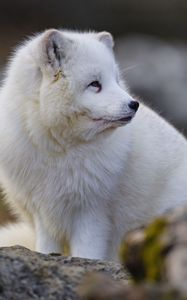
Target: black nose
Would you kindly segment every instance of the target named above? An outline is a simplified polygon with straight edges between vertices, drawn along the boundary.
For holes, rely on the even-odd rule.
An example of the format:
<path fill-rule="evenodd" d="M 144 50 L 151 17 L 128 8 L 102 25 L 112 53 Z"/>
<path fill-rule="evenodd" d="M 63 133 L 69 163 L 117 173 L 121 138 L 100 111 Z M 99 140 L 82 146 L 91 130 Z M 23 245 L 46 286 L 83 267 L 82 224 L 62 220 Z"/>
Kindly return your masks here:
<path fill-rule="evenodd" d="M 136 112 L 137 111 L 139 106 L 139 102 L 135 101 L 131 101 L 128 105 L 130 109 L 134 110 Z"/>

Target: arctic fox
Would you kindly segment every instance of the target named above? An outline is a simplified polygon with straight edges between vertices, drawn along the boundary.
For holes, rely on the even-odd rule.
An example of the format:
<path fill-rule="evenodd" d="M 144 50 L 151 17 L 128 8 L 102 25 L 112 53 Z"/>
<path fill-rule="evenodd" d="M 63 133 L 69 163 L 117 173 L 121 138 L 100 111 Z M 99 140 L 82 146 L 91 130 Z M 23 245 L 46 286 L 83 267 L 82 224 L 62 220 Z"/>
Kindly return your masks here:
<path fill-rule="evenodd" d="M 0 246 L 21 243 L 42 253 L 63 252 L 63 244 L 64 236 L 69 242 L 72 256 L 76 256 L 94 259 L 107 259 L 116 260 L 120 242 L 126 232 L 151 220 L 154 216 L 164 213 L 167 209 L 187 203 L 187 142 L 184 137 L 158 115 L 132 98 L 122 80 L 113 53 L 113 39 L 110 33 L 104 32 L 97 33 L 91 32 L 82 33 L 51 29 L 37 35 L 29 40 L 17 50 L 10 63 L 5 80 L 0 92 L 0 181 L 9 202 L 35 232 L 35 237 L 26 232 L 25 224 L 21 223 L 16 229 L 6 228 L 0 232 Z M 22 229 L 26 236 L 20 241 Z M 23 241 L 26 237 L 32 241 Z"/>

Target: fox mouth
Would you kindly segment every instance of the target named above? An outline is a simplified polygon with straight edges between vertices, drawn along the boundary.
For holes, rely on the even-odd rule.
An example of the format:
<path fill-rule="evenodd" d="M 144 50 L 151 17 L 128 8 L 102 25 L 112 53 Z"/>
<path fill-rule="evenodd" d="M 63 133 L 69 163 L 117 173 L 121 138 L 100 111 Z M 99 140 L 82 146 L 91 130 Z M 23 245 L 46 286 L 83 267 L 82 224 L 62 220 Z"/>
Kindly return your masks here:
<path fill-rule="evenodd" d="M 124 117 L 118 118 L 112 119 L 114 118 L 108 119 L 110 118 L 103 118 L 93 119 L 93 121 L 97 121 L 100 122 L 98 121 L 102 122 L 107 125 L 107 124 L 113 126 L 122 126 L 130 122 L 134 116 L 134 113 L 133 115 L 129 115 Z"/>
<path fill-rule="evenodd" d="M 112 122 L 116 122 L 119 123 L 117 122 L 121 123 L 125 123 L 131 121 L 131 118 L 132 120 L 133 116 L 126 116 L 128 117 L 123 117 L 118 119 L 110 120 L 108 121 Z"/>

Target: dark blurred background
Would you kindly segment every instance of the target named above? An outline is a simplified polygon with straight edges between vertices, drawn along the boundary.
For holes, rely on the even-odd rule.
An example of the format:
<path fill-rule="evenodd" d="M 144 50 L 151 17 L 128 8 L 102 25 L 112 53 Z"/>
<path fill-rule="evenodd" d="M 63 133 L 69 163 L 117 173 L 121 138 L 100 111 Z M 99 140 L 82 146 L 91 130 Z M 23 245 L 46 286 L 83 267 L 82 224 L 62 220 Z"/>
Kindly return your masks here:
<path fill-rule="evenodd" d="M 14 1 L 10 0 L 0 0 L 0 78 L 3 78 L 3 69 L 13 48 L 27 36 L 35 32 L 54 27 L 68 28 L 80 30 L 84 30 L 93 29 L 98 31 L 105 30 L 110 31 L 114 36 L 116 41 L 115 52 L 120 65 L 121 70 L 132 93 L 137 97 L 147 103 L 154 109 L 167 119 L 182 132 L 187 135 L 187 0 L 96 0 L 92 1 L 88 0 L 18 0 Z M 0 206 L 0 223 L 7 219 L 7 215 L 5 209 Z"/>

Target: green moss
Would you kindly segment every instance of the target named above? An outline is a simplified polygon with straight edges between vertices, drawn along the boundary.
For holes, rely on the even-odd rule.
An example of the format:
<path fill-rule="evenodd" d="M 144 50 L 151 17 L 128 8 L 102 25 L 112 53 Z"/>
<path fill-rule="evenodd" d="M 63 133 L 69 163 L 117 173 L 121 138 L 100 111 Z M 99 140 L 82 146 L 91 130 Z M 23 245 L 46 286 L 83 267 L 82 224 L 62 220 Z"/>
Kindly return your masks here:
<path fill-rule="evenodd" d="M 126 241 L 122 245 L 120 251 L 120 256 L 122 261 L 128 269 L 132 276 L 135 282 L 145 281 L 154 282 L 160 281 L 162 276 L 164 265 L 164 258 L 165 254 L 166 246 L 163 241 L 162 237 L 167 225 L 167 221 L 163 218 L 158 218 L 145 229 L 141 237 L 141 231 L 138 239 L 135 233 L 130 234 Z"/>
<path fill-rule="evenodd" d="M 164 254 L 163 256 L 165 246 L 164 245 L 161 238 L 167 224 L 167 221 L 163 218 L 158 218 L 151 224 L 145 229 L 145 240 L 142 255 L 143 262 L 146 272 L 145 276 L 148 281 L 159 281 L 161 280 L 161 276 L 164 264 Z"/>

